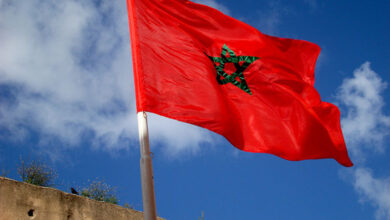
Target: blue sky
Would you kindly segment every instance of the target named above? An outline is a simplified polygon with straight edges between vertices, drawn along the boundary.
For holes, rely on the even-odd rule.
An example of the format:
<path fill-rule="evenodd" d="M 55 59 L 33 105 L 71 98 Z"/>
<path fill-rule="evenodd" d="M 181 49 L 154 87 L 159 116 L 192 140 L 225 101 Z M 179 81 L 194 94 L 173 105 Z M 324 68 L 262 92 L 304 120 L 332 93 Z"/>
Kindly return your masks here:
<path fill-rule="evenodd" d="M 323 48 L 317 64 L 315 86 L 325 101 L 337 104 L 341 108 L 343 132 L 355 167 L 345 169 L 333 160 L 313 160 L 298 162 L 287 161 L 268 154 L 252 154 L 237 150 L 222 137 L 200 128 L 150 114 L 149 123 L 152 149 L 154 156 L 155 185 L 158 215 L 172 220 L 198 219 L 203 211 L 206 219 L 390 219 L 390 178 L 389 149 L 390 120 L 388 83 L 390 79 L 390 1 L 330 1 L 308 0 L 285 1 L 241 0 L 197 0 L 220 10 L 257 28 L 264 33 L 284 37 L 308 40 Z M 22 1 L 0 0 L 0 169 L 8 169 L 10 178 L 19 179 L 16 170 L 20 158 L 27 160 L 43 160 L 58 171 L 57 188 L 68 191 L 71 186 L 82 187 L 97 177 L 116 187 L 120 204 L 129 203 L 141 211 L 142 203 L 139 170 L 139 151 L 126 2 L 102 0 L 70 1 L 40 0 Z"/>

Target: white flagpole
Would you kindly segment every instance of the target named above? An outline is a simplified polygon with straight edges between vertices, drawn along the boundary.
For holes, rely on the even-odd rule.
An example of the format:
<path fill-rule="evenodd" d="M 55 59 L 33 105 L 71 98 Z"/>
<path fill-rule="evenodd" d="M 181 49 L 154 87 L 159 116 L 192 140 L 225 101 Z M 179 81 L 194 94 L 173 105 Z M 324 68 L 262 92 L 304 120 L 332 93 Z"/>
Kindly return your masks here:
<path fill-rule="evenodd" d="M 140 162 L 141 175 L 142 193 L 144 214 L 144 220 L 155 220 L 157 219 L 155 198 L 153 178 L 153 172 L 151 154 L 149 144 L 149 140 L 147 120 L 147 116 L 146 112 L 137 112 L 138 121 L 140 148 L 141 157 Z"/>

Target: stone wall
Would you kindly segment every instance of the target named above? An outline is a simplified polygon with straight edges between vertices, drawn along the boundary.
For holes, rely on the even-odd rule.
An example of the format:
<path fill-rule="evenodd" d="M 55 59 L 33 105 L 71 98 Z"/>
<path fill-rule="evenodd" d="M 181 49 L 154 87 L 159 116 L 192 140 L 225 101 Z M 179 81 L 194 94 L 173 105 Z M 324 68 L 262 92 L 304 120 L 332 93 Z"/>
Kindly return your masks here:
<path fill-rule="evenodd" d="M 122 207 L 118 205 L 97 201 L 84 197 L 67 193 L 53 188 L 42 187 L 20 182 L 6 178 L 0 177 L 0 220 L 28 220 L 32 219 L 37 220 L 142 220 L 144 216 L 142 212 Z"/>

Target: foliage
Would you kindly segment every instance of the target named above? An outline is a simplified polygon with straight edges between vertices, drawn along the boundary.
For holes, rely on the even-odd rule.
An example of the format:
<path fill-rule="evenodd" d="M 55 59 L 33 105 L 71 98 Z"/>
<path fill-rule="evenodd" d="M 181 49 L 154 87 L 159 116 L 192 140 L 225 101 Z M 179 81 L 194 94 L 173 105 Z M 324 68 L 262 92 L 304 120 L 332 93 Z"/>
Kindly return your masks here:
<path fill-rule="evenodd" d="M 201 214 L 201 218 L 200 216 L 199 220 L 204 220 L 204 212 L 202 210 Z"/>
<path fill-rule="evenodd" d="M 134 209 L 134 207 L 128 203 L 126 203 L 122 206 L 125 208 L 130 209 Z"/>
<path fill-rule="evenodd" d="M 118 204 L 118 200 L 116 196 L 115 188 L 112 187 L 100 180 L 95 180 L 87 187 L 82 189 L 81 191 L 81 195 L 98 201 L 102 201 L 115 204 Z"/>
<path fill-rule="evenodd" d="M 3 168 L 2 168 L 0 173 L 0 177 L 7 177 L 9 175 L 9 171 Z"/>
<path fill-rule="evenodd" d="M 21 160 L 21 163 L 17 170 L 18 173 L 24 182 L 36 185 L 48 187 L 50 186 L 54 186 L 54 185 L 53 181 L 56 179 L 57 175 L 56 171 L 42 162 L 34 161 L 28 164 Z"/>

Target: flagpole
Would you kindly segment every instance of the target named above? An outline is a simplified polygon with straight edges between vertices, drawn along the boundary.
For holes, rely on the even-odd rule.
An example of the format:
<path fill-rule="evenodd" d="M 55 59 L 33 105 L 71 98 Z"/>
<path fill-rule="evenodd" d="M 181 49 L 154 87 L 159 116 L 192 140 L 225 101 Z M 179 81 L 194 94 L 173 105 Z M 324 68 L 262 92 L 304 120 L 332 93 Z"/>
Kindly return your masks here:
<path fill-rule="evenodd" d="M 144 212 L 144 220 L 155 220 L 157 219 L 155 198 L 153 178 L 153 173 L 151 153 L 150 151 L 149 142 L 148 128 L 147 121 L 147 116 L 146 112 L 137 112 L 139 134 L 140 146 L 141 159 L 140 160 L 141 180 L 142 188 L 143 208 Z"/>

